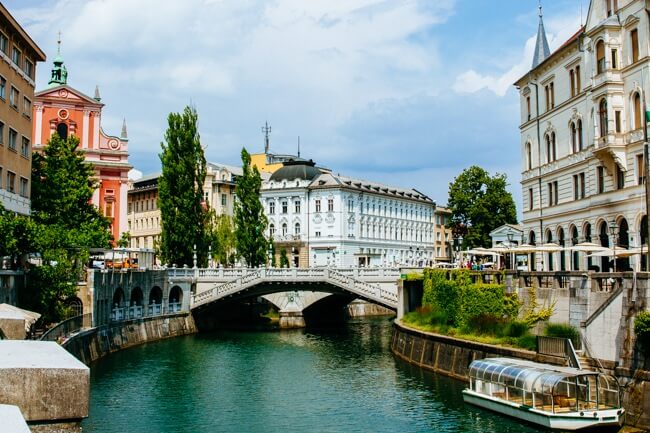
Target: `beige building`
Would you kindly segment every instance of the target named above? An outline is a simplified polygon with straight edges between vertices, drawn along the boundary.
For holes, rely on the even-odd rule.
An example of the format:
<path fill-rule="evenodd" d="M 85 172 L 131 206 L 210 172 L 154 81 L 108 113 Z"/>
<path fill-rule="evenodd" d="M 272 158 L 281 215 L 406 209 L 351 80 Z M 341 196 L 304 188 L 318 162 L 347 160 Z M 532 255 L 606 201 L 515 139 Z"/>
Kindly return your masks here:
<path fill-rule="evenodd" d="M 160 210 L 158 206 L 158 179 L 161 173 L 155 173 L 141 178 L 132 182 L 128 194 L 127 219 L 128 230 L 130 234 L 130 247 L 142 249 L 157 249 L 162 230 Z M 242 174 L 242 168 L 213 163 L 206 163 L 206 175 L 204 187 L 204 200 L 207 206 L 214 209 L 218 215 L 233 215 L 234 209 L 235 188 L 236 178 Z"/>
<path fill-rule="evenodd" d="M 647 245 L 645 232 L 647 224 L 644 184 L 643 129 L 645 122 L 643 101 L 649 89 L 650 41 L 647 2 L 640 0 L 593 0 L 590 5 L 585 26 L 553 53 L 549 52 L 540 11 L 538 38 L 532 69 L 515 83 L 520 93 L 523 208 L 524 241 L 534 244 L 553 242 L 566 247 L 586 241 L 610 247 L 614 242 L 621 247 Z M 610 269 L 609 259 L 587 259 L 584 254 L 566 251 L 532 254 L 532 269 L 559 270 Z M 646 268 L 638 258 L 618 260 L 618 269 Z"/>
<path fill-rule="evenodd" d="M 6 209 L 20 214 L 29 215 L 30 209 L 32 138 L 32 104 L 34 97 L 36 66 L 38 62 L 45 61 L 46 56 L 4 6 L 0 2 L 0 176 L 0 204 Z"/>
<path fill-rule="evenodd" d="M 451 219 L 452 213 L 450 209 L 442 206 L 436 206 L 434 213 L 434 233 L 433 237 L 435 262 L 450 262 L 454 261 L 453 239 Z"/>

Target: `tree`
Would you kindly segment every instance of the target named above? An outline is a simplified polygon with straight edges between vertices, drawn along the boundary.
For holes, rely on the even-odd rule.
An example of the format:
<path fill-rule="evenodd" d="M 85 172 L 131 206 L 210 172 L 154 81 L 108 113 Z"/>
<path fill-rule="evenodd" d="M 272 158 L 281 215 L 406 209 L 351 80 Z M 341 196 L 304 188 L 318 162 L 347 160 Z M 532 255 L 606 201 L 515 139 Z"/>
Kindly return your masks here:
<path fill-rule="evenodd" d="M 477 166 L 471 166 L 463 171 L 449 186 L 449 200 L 448 205 L 452 211 L 452 223 L 457 227 L 465 227 L 467 232 L 463 239 L 463 245 L 470 248 L 491 245 L 489 233 L 496 228 L 506 223 L 515 224 L 517 220 L 515 204 L 511 194 L 506 190 L 507 184 L 507 175 L 498 173 L 491 177 L 487 171 Z"/>
<path fill-rule="evenodd" d="M 280 267 L 283 268 L 288 268 L 289 266 L 289 261 L 286 249 L 282 248 L 280 251 Z"/>
<path fill-rule="evenodd" d="M 79 140 L 72 135 L 63 141 L 55 132 L 42 153 L 34 153 L 32 160 L 32 221 L 28 224 L 22 224 L 24 244 L 20 248 L 25 253 L 39 253 L 42 265 L 29 270 L 28 286 L 21 299 L 22 304 L 41 313 L 45 322 L 59 321 L 69 313 L 65 300 L 77 293 L 76 284 L 82 276 L 90 248 L 107 248 L 111 239 L 109 229 L 110 223 L 91 202 L 93 193 L 97 186 L 93 167 L 85 161 L 83 152 L 78 149 Z"/>
<path fill-rule="evenodd" d="M 241 153 L 243 168 L 243 175 L 238 178 L 235 193 L 237 198 L 234 211 L 236 231 L 236 244 L 238 252 L 244 259 L 248 266 L 256 267 L 265 263 L 269 242 L 264 235 L 267 224 L 267 219 L 263 211 L 262 203 L 260 202 L 261 176 L 256 166 L 250 167 L 251 157 L 244 147 Z"/>
<path fill-rule="evenodd" d="M 227 215 L 217 215 L 214 209 L 210 209 L 208 213 L 208 226 L 207 230 L 213 261 L 222 265 L 226 265 L 232 262 L 231 257 L 234 254 L 236 241 L 233 221 L 231 216 Z"/>
<path fill-rule="evenodd" d="M 159 179 L 159 207 L 161 211 L 162 230 L 160 246 L 162 262 L 179 266 L 193 266 L 194 247 L 196 247 L 198 266 L 206 266 L 209 240 L 206 235 L 206 226 L 207 212 L 203 205 L 203 189 L 206 173 L 206 162 L 197 127 L 198 115 L 194 108 L 187 106 L 182 113 L 170 113 L 168 117 L 168 128 L 165 134 L 165 143 L 161 143 L 162 152 L 159 156 L 162 164 L 162 173 Z"/>

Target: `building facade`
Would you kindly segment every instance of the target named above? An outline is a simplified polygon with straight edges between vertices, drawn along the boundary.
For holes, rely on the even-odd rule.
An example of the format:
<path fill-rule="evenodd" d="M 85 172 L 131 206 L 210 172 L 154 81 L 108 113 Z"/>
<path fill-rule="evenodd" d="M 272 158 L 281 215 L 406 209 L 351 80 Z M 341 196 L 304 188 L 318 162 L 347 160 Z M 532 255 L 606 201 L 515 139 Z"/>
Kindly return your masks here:
<path fill-rule="evenodd" d="M 46 56 L 4 6 L 0 3 L 0 203 L 5 209 L 19 214 L 30 215 L 32 136 L 32 106 L 34 99 L 36 64 L 45 60 Z"/>
<path fill-rule="evenodd" d="M 640 0 L 591 0 L 585 26 L 553 53 L 549 52 L 540 9 L 539 28 L 532 69 L 515 83 L 520 92 L 523 212 L 524 241 L 531 244 L 555 243 L 565 248 L 585 241 L 607 246 L 615 245 L 622 247 L 647 245 L 644 178 L 643 129 L 646 119 L 643 107 L 649 84 L 648 69 L 650 65 L 647 2 Z M 589 268 L 607 271 L 613 264 L 607 259 L 587 259 L 583 253 L 565 251 L 537 253 L 531 257 L 532 270 L 582 270 Z M 619 261 L 619 269 L 628 268 L 647 269 L 646 263 L 638 258 Z"/>
<path fill-rule="evenodd" d="M 122 234 L 127 231 L 127 206 L 128 172 L 132 167 L 128 161 L 128 140 L 125 122 L 119 137 L 105 134 L 101 126 L 101 114 L 103 105 L 97 88 L 94 97 L 90 97 L 67 84 L 67 71 L 60 53 L 57 53 L 47 89 L 35 93 L 33 107 L 33 132 L 34 150 L 43 150 L 50 138 L 55 132 L 65 140 L 70 134 L 79 138 L 79 147 L 85 156 L 85 160 L 93 166 L 98 184 L 92 198 L 93 203 L 111 223 L 110 230 L 115 241 L 119 240 Z"/>
<path fill-rule="evenodd" d="M 433 238 L 436 263 L 452 262 L 454 257 L 453 246 L 453 238 L 451 218 L 452 214 L 451 209 L 441 206 L 436 206 L 434 214 L 435 216 L 435 220 Z"/>
<path fill-rule="evenodd" d="M 157 250 L 162 230 L 162 223 L 160 210 L 158 206 L 158 181 L 160 172 L 132 181 L 128 193 L 127 222 L 131 248 L 148 249 Z M 207 207 L 214 209 L 217 215 L 233 215 L 236 179 L 242 174 L 242 168 L 207 162 L 206 167 L 206 176 L 204 186 L 204 201 Z"/>
<path fill-rule="evenodd" d="M 319 169 L 310 161 L 286 161 L 283 167 L 275 171 L 268 180 L 263 182 L 261 196 L 268 222 L 267 236 L 274 241 L 276 254 L 284 249 L 292 266 L 308 267 L 329 266 L 345 267 L 368 266 L 427 266 L 434 262 L 434 249 L 433 244 L 435 203 L 428 197 L 414 189 L 404 189 L 334 174 L 327 170 Z"/>

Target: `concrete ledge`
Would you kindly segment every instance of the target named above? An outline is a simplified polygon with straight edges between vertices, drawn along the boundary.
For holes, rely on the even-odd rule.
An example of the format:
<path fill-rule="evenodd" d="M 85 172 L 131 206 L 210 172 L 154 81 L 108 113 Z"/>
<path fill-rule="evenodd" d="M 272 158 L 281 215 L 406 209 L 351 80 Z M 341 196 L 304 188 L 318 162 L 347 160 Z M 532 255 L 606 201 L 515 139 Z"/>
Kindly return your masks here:
<path fill-rule="evenodd" d="M 40 341 L 20 341 L 2 340 L 0 344 L 0 403 L 17 405 L 28 422 L 79 420 L 88 416 L 89 394 L 89 369 L 56 343 Z"/>
<path fill-rule="evenodd" d="M 2 425 L 0 425 L 0 432 L 15 433 L 30 433 L 30 430 L 25 420 L 18 407 L 13 405 L 6 405 L 0 404 L 0 420 L 2 420 Z"/>

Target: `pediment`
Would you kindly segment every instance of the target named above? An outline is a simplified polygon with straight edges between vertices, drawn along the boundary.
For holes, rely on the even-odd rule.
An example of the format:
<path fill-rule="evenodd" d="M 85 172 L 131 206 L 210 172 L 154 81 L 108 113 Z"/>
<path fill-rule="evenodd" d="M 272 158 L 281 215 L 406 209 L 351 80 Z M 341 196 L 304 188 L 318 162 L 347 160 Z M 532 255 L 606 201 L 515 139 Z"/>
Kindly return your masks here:
<path fill-rule="evenodd" d="M 35 93 L 35 98 L 40 99 L 55 99 L 59 101 L 65 101 L 78 104 L 81 103 L 88 105 L 92 105 L 96 107 L 101 107 L 105 105 L 79 91 L 67 85 L 63 85 L 39 91 Z"/>

